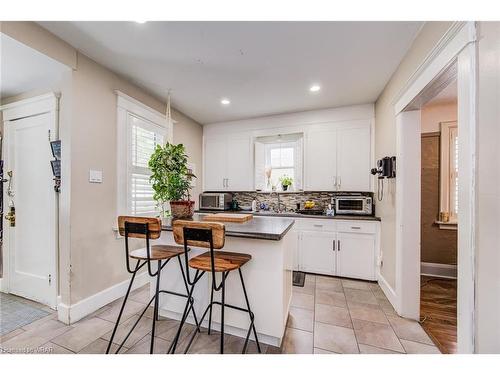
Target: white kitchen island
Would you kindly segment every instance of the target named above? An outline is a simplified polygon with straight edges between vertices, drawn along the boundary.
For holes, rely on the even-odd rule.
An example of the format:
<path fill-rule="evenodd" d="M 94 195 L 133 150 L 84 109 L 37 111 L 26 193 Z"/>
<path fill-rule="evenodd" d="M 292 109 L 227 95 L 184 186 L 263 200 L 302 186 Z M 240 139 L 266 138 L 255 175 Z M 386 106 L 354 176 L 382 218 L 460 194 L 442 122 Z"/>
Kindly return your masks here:
<path fill-rule="evenodd" d="M 226 239 L 223 251 L 246 253 L 251 255 L 252 259 L 242 267 L 242 271 L 252 311 L 255 315 L 255 326 L 261 342 L 279 347 L 285 331 L 292 293 L 292 277 L 293 259 L 297 246 L 297 236 L 290 231 L 295 222 L 292 218 L 269 217 L 255 217 L 246 223 L 226 223 Z M 173 259 L 164 268 L 161 275 L 160 289 L 170 290 L 182 293 L 186 292 L 177 260 Z M 225 332 L 245 338 L 249 325 L 248 314 L 229 308 L 225 308 Z M 160 316 L 180 320 L 186 302 L 186 298 L 162 294 L 160 302 Z M 226 304 L 246 307 L 238 272 L 232 271 L 226 280 Z M 211 286 L 210 274 L 206 273 L 197 283 L 194 291 L 195 309 L 199 319 L 209 302 Z M 174 244 L 171 222 L 164 222 L 163 232 L 158 244 Z M 220 306 L 214 305 L 212 317 L 212 327 L 216 330 L 220 330 Z M 193 248 L 188 256 L 193 257 L 208 250 L 203 248 Z M 220 301 L 220 292 L 215 292 L 214 301 Z M 203 214 L 195 214 L 193 220 L 201 220 Z M 206 327 L 208 323 L 208 315 L 202 325 Z M 192 313 L 187 321 L 193 324 Z M 218 283 L 222 276 L 217 274 Z M 152 293 L 155 286 L 152 282 Z M 194 277 L 194 270 L 190 273 Z"/>

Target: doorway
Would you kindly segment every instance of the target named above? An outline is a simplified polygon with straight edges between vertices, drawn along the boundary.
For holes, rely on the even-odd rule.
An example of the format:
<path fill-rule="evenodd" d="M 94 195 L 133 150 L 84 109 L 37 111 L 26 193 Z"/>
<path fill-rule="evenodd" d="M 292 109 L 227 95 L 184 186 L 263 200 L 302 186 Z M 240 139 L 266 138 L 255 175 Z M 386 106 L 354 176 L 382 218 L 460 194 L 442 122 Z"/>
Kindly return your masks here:
<path fill-rule="evenodd" d="M 6 212 L 4 223 L 3 262 L 4 269 L 2 289 L 8 292 L 43 304 L 55 309 L 57 304 L 58 280 L 58 240 L 57 219 L 58 215 L 57 194 L 54 188 L 53 172 L 50 161 L 54 159 L 49 141 L 57 139 L 58 99 L 54 94 L 50 94 L 12 103 L 2 107 L 4 135 L 3 155 L 6 184 L 3 201 Z"/>
<path fill-rule="evenodd" d="M 421 236 L 420 323 L 442 353 L 452 354 L 456 352 L 457 342 L 457 273 L 458 219 L 458 157 L 457 84 L 454 80 L 421 108 L 421 211 L 420 220 Z"/>
<path fill-rule="evenodd" d="M 474 324 L 475 298 L 475 265 L 476 191 L 476 134 L 477 124 L 476 117 L 477 67 L 476 26 L 474 22 L 460 22 L 454 24 L 417 70 L 407 85 L 395 101 L 397 152 L 398 168 L 396 182 L 396 277 L 395 306 L 398 313 L 402 316 L 416 320 L 420 319 L 420 294 L 421 254 L 420 249 L 421 177 L 419 172 L 421 168 L 421 108 L 452 82 L 457 80 L 458 120 L 461 129 L 458 135 L 458 172 L 460 176 L 458 183 L 458 210 L 457 301 L 457 353 L 473 353 L 475 338 Z"/>

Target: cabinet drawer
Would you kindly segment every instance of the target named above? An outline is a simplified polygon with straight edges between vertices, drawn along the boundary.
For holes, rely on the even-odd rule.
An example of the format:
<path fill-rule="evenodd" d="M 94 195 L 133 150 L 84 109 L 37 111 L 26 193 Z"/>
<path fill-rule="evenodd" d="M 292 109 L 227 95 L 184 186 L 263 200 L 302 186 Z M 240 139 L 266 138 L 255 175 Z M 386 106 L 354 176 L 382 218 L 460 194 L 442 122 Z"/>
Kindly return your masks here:
<path fill-rule="evenodd" d="M 372 222 L 356 221 L 339 221 L 337 224 L 337 231 L 340 232 L 365 233 L 376 233 L 376 223 Z"/>
<path fill-rule="evenodd" d="M 297 229 L 301 230 L 314 231 L 336 231 L 337 226 L 335 221 L 330 219 L 305 219 L 295 220 L 299 222 L 298 223 Z"/>

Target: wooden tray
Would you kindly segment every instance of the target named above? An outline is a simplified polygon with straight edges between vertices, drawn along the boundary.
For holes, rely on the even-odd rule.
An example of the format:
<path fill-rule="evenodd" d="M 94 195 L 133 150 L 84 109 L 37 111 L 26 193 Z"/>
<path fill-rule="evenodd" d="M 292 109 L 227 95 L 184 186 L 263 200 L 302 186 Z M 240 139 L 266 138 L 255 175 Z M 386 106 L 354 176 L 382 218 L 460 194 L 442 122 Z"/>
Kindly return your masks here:
<path fill-rule="evenodd" d="M 203 222 L 204 221 L 229 222 L 242 223 L 252 220 L 253 216 L 252 214 L 233 214 L 217 213 L 215 214 L 211 214 L 207 215 L 202 218 Z"/>

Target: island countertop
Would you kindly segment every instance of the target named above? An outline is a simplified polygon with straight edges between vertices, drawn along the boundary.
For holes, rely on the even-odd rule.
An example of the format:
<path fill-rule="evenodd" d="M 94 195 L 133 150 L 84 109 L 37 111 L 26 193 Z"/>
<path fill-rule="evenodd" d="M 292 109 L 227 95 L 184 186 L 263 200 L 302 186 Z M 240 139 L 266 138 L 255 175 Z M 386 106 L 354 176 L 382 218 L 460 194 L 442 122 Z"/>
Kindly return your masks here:
<path fill-rule="evenodd" d="M 258 216 L 254 216 L 252 220 L 242 223 L 225 222 L 226 236 L 233 237 L 240 237 L 254 239 L 272 240 L 277 241 L 281 240 L 294 224 L 294 220 L 290 218 L 280 217 Z M 172 231 L 172 219 L 165 219 L 162 226 L 162 230 L 167 231 Z M 199 213 L 195 213 L 192 220 L 201 221 L 205 214 Z"/>

